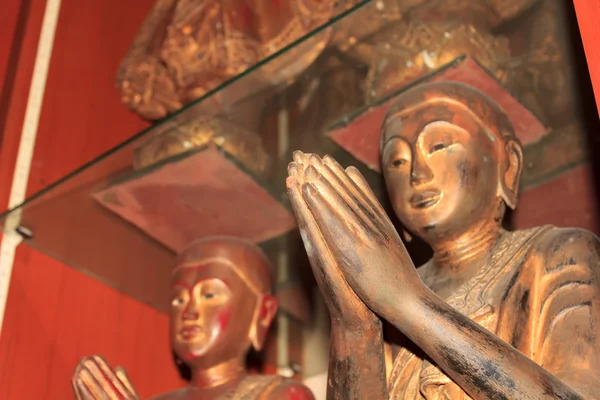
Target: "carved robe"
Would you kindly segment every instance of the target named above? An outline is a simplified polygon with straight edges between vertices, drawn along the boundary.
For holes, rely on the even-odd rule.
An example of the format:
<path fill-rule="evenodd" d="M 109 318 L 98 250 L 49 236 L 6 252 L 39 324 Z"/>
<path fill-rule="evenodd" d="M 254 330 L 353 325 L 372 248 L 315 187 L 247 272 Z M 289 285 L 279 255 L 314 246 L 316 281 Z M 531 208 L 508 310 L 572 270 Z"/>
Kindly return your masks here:
<path fill-rule="evenodd" d="M 219 400 L 256 400 L 260 399 L 261 395 L 267 392 L 282 382 L 283 378 L 277 376 L 265 375 L 255 375 L 253 376 L 249 376 L 244 379 L 233 392 L 224 395 L 219 398 Z"/>
<path fill-rule="evenodd" d="M 261 396 L 269 392 L 282 383 L 284 378 L 273 375 L 249 375 L 242 379 L 235 388 L 217 398 L 216 400 L 260 400 Z M 196 394 L 190 392 L 190 389 L 186 388 L 154 397 L 150 400 L 186 400 L 196 398 Z"/>
<path fill-rule="evenodd" d="M 462 285 L 456 293 L 446 300 L 450 305 L 517 349 L 567 384 L 579 391 L 586 399 L 590 395 L 598 395 L 600 376 L 600 288 L 599 240 L 587 231 L 544 226 L 527 230 L 506 233 L 496 244 L 490 260 L 477 275 Z M 408 345 L 397 352 L 389 378 L 390 399 L 458 400 L 471 398 L 423 354 L 417 349 L 410 349 Z M 578 254 L 576 261 L 569 253 Z"/>
<path fill-rule="evenodd" d="M 174 10 L 172 23 L 167 28 L 166 37 L 161 49 L 161 60 L 166 64 L 178 87 L 184 91 L 191 91 L 185 95 L 190 101 L 203 95 L 228 79 L 241 73 L 261 60 L 280 50 L 329 19 L 333 11 L 333 3 L 316 0 L 299 0 L 288 2 L 281 2 L 277 0 L 242 1 L 238 0 L 225 1 L 203 0 L 179 0 Z M 309 64 L 317 56 L 300 51 L 290 63 L 302 63 L 303 56 L 310 58 Z M 272 71 L 278 74 L 282 72 Z"/>

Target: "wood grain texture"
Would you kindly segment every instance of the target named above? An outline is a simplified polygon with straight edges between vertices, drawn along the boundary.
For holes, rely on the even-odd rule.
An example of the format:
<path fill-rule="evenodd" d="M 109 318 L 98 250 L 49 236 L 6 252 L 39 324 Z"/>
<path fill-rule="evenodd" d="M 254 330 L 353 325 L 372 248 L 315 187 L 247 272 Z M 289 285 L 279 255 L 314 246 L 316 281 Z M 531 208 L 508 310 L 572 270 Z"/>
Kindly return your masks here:
<path fill-rule="evenodd" d="M 3 11 L 0 15 L 0 93 L 4 93 L 4 89 L 14 78 L 14 66 L 17 61 L 15 57 L 19 50 L 22 41 L 19 37 L 22 32 L 22 26 L 26 22 L 23 14 L 27 9 L 30 2 L 23 0 L 14 0 L 3 5 Z"/>
<path fill-rule="evenodd" d="M 71 375 L 80 357 L 100 352 L 115 365 L 124 365 L 143 397 L 174 389 L 183 385 L 172 362 L 168 342 L 168 328 L 166 316 L 65 265 L 22 244 L 18 250 L 13 272 L 4 324 L 0 338 L 0 398 L 10 400 L 69 399 L 73 396 L 70 384 Z M 148 124 L 121 106 L 118 93 L 113 83 L 116 69 L 139 24 L 154 1 L 123 3 L 113 0 L 99 2 L 63 0 L 41 117 L 28 191 L 32 194 L 133 135 Z M 6 209 L 45 4 L 45 0 L 29 0 L 25 28 L 15 61 L 14 50 L 10 61 L 17 64 L 5 116 L 0 157 L 0 203 Z M 3 25 L 0 37 L 0 72 L 9 71 L 7 52 L 14 43 L 16 19 L 12 23 L 13 34 L 3 35 L 5 29 L 10 33 L 10 24 Z M 15 9 L 21 2 L 11 2 L 8 13 L 4 7 L 1 20 L 17 16 Z"/>
<path fill-rule="evenodd" d="M 19 246 L 10 289 L 4 327 L 0 340 L 0 398 L 8 400 L 45 399 L 72 399 L 70 379 L 76 365 L 83 356 L 98 353 L 103 355 L 114 365 L 124 365 L 142 398 L 176 388 L 182 385 L 172 361 L 168 339 L 168 325 L 167 316 L 126 296 L 119 293 L 105 285 L 26 246 Z"/>
<path fill-rule="evenodd" d="M 3 26 L 0 32 L 0 63 L 3 73 L 0 77 L 2 88 L 0 103 L 0 203 L 3 209 L 7 207 L 22 126 L 37 47 L 45 5 L 45 0 L 22 0 L 12 2 L 6 10 L 3 5 L 1 21 Z M 20 15 L 21 10 L 25 11 L 25 15 Z M 21 22 L 25 27 L 19 26 Z"/>
<path fill-rule="evenodd" d="M 90 1 L 63 0 L 56 35 L 34 156 L 27 195 L 33 194 L 137 133 L 149 124 L 127 110 L 120 102 L 119 93 L 114 83 L 116 71 L 140 24 L 154 2 L 149 0 L 124 3 L 114 0 L 98 2 Z"/>

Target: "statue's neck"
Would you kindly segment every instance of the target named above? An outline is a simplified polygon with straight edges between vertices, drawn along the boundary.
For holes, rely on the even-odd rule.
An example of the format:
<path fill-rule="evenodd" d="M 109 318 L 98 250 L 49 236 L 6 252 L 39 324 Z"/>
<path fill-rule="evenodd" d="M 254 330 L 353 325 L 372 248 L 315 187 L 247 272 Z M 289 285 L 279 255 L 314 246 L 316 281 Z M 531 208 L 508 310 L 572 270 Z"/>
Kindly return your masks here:
<path fill-rule="evenodd" d="M 198 368 L 192 370 L 191 383 L 194 386 L 201 389 L 209 389 L 228 384 L 233 384 L 239 382 L 246 374 L 245 364 L 243 359 L 233 359 L 208 368 Z"/>
<path fill-rule="evenodd" d="M 482 223 L 472 227 L 466 232 L 439 240 L 432 244 L 434 255 L 433 259 L 437 267 L 443 269 L 447 272 L 461 273 L 468 269 L 472 266 L 477 269 L 487 262 L 490 255 L 499 238 L 506 232 L 498 221 L 492 220 L 490 221 L 483 221 Z"/>

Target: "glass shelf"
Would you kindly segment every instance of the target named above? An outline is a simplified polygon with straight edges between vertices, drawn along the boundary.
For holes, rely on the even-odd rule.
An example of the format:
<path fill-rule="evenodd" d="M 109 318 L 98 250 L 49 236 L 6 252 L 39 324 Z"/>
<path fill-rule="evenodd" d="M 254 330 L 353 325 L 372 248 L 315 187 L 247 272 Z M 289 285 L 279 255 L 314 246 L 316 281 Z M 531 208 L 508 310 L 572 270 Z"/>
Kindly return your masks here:
<path fill-rule="evenodd" d="M 410 42 L 393 35 L 386 36 L 386 24 L 399 21 L 398 14 L 381 8 L 402 2 L 366 0 L 356 3 L 327 23 L 165 119 L 138 134 L 69 175 L 32 196 L 22 204 L 0 215 L 0 223 L 5 231 L 17 229 L 25 235 L 27 244 L 163 312 L 168 302 L 168 281 L 175 258 L 173 249 L 146 233 L 142 229 L 101 205 L 93 196 L 100 191 L 152 171 L 152 166 L 140 169 L 133 164 L 139 148 L 151 139 L 189 128 L 191 124 L 202 127 L 202 118 L 212 117 L 255 133 L 272 162 L 271 173 L 255 179 L 274 201 L 274 205 L 290 212 L 285 189 L 286 166 L 295 149 L 334 156 L 342 165 L 356 165 L 385 205 L 387 200 L 381 176 L 339 145 L 327 134 L 368 111 L 378 109 L 394 91 L 382 95 L 372 88 L 384 81 L 410 75 L 415 64 L 396 45 Z M 549 134 L 525 147 L 526 168 L 522 182 L 523 187 L 532 186 L 586 158 L 588 143 L 581 132 L 598 130 L 582 128 L 586 123 L 580 115 L 574 115 L 568 125 L 559 120 L 562 113 L 555 113 L 553 122 L 541 118 L 542 124 L 551 128 Z M 275 263 L 283 252 L 292 261 L 294 273 L 308 283 L 312 278 L 301 241 L 293 228 L 287 234 L 275 235 L 260 244 Z M 266 84 L 272 71 L 295 54 L 293 50 L 316 43 L 327 43 L 318 58 L 293 80 L 276 87 Z M 591 110 L 587 75 L 574 72 L 584 59 L 580 55 L 577 61 L 569 55 L 564 76 L 578 76 L 563 84 L 567 97 Z M 532 61 L 521 73 L 547 74 L 550 69 L 540 54 L 533 52 L 511 59 Z M 428 28 L 409 25 L 408 34 L 425 35 L 419 40 L 430 40 Z M 181 217 L 192 204 L 188 201 L 177 203 L 173 210 Z M 248 210 L 244 208 L 231 213 L 231 220 L 242 220 Z M 449 68 L 462 60 L 461 55 L 450 52 L 454 61 L 444 65 Z M 563 54 L 568 54 L 581 45 L 569 43 Z M 532 93 L 513 93 L 520 102 Z M 510 38 L 510 27 L 501 27 L 500 32 Z M 442 31 L 446 38 L 464 31 Z M 423 59 L 429 64 L 434 53 L 428 52 Z M 512 85 L 507 91 L 519 91 L 523 85 Z M 477 59 L 486 65 L 486 54 L 481 53 Z M 545 108 L 527 106 L 534 114 Z M 585 95 L 576 81 L 588 87 Z M 439 64 L 430 74 L 439 73 Z M 198 177 L 206 176 L 199 168 Z M 516 42 L 524 36 L 515 34 Z M 549 90 L 548 98 L 557 92 Z M 573 20 L 561 23 L 576 24 Z M 414 261 L 419 264 L 419 253 Z M 403 65 L 396 71 L 394 65 Z"/>
<path fill-rule="evenodd" d="M 161 311 L 165 311 L 168 302 L 166 285 L 175 259 L 175 252 L 150 236 L 136 226 L 103 207 L 92 196 L 100 189 L 135 175 L 137 171 L 133 165 L 136 149 L 150 138 L 154 138 L 186 126 L 202 117 L 213 116 L 227 122 L 234 123 L 258 134 L 267 153 L 273 161 L 273 173 L 261 180 L 261 185 L 283 206 L 289 208 L 284 190 L 285 166 L 291 159 L 291 151 L 298 148 L 321 153 L 336 147 L 320 133 L 327 124 L 361 105 L 360 84 L 366 73 L 354 60 L 346 58 L 335 48 L 327 49 L 292 82 L 276 87 L 254 91 L 258 87 L 264 88 L 272 69 L 299 47 L 321 42 L 320 38 L 337 35 L 369 8 L 373 9 L 374 5 L 369 0 L 358 2 L 313 31 L 165 119 L 158 122 L 65 177 L 33 195 L 20 205 L 0 215 L 0 223 L 4 231 L 16 229 L 25 235 L 25 243 Z M 275 262 L 283 242 L 288 242 L 285 235 L 260 244 Z M 283 144 L 279 136 L 282 129 L 286 129 L 288 137 Z M 297 251 L 287 248 L 290 255 Z"/>

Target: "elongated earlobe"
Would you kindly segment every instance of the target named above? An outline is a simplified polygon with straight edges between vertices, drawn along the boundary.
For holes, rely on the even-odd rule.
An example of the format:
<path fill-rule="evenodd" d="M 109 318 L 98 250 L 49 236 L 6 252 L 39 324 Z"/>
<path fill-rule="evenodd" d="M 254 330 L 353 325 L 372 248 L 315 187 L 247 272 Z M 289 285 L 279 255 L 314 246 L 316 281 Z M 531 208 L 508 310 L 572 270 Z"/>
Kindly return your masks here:
<path fill-rule="evenodd" d="M 513 209 L 516 207 L 518 200 L 518 193 L 521 175 L 523 168 L 523 154 L 522 149 L 519 143 L 513 140 L 509 140 L 505 145 L 506 157 L 506 162 L 503 166 L 504 171 L 500 171 L 499 194 L 502 198 L 507 206 Z"/>
<path fill-rule="evenodd" d="M 254 317 L 252 328 L 250 332 L 250 339 L 253 347 L 256 351 L 260 351 L 263 346 L 269 329 L 278 309 L 278 301 L 276 297 L 269 295 L 263 295 L 258 302 Z"/>
<path fill-rule="evenodd" d="M 403 228 L 401 230 L 402 236 L 405 242 L 409 243 L 412 242 L 412 238 L 413 238 L 410 232 Z"/>

